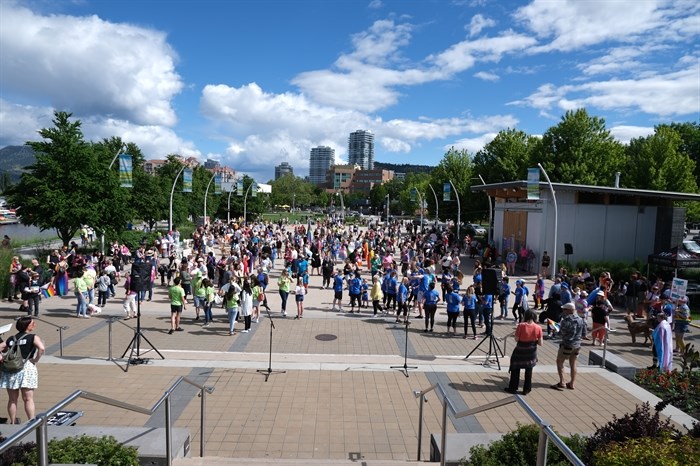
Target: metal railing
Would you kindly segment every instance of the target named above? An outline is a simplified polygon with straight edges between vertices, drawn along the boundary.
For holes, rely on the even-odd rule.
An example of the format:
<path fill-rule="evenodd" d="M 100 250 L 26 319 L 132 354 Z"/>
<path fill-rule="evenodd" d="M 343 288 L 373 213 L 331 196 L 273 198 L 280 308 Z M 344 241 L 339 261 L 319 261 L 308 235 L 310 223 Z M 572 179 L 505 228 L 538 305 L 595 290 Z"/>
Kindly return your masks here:
<path fill-rule="evenodd" d="M 180 383 L 185 382 L 199 389 L 201 398 L 200 429 L 200 457 L 205 456 L 206 393 L 214 392 L 214 387 L 207 387 L 182 376 L 177 379 L 151 409 L 144 408 L 90 392 L 78 389 L 66 398 L 43 413 L 39 414 L 22 427 L 19 431 L 7 438 L 0 446 L 0 454 L 21 440 L 33 430 L 36 432 L 36 440 L 38 455 L 38 466 L 48 466 L 48 419 L 78 398 L 82 398 L 147 415 L 153 415 L 158 408 L 163 404 L 165 405 L 166 461 L 167 466 L 172 466 L 172 431 L 171 408 L 171 394 Z"/>
<path fill-rule="evenodd" d="M 39 317 L 34 317 L 34 320 L 40 321 L 56 328 L 59 333 L 59 354 L 62 358 L 63 356 L 63 330 L 66 330 L 70 328 L 69 326 L 60 326 L 48 321 L 43 319 Z"/>
<path fill-rule="evenodd" d="M 423 421 L 423 403 L 427 401 L 426 394 L 437 388 L 442 394 L 442 422 L 440 460 L 440 465 L 444 466 L 446 459 L 447 409 L 449 404 L 455 418 L 459 418 L 473 415 L 516 402 L 530 417 L 537 425 L 540 431 L 539 436 L 536 466 L 546 466 L 547 460 L 548 441 L 552 441 L 555 445 L 574 466 L 586 466 L 554 431 L 549 424 L 538 415 L 520 395 L 515 395 L 458 413 L 454 407 L 441 384 L 437 383 L 426 389 L 413 392 L 415 397 L 420 398 L 418 436 L 418 454 L 417 461 L 421 460 L 422 427 Z"/>
<path fill-rule="evenodd" d="M 113 361 L 112 345 L 113 341 L 112 325 L 116 322 L 121 324 L 128 328 L 132 331 L 135 329 L 122 321 L 125 320 L 120 316 L 109 316 L 107 321 L 108 327 L 108 354 L 107 361 Z"/>

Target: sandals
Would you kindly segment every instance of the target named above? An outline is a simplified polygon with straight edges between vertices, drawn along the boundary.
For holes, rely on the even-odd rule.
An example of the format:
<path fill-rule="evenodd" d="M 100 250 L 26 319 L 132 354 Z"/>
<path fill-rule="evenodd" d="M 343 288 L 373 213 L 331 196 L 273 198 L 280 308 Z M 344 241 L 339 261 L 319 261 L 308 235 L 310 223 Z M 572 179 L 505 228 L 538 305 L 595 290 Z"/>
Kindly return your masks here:
<path fill-rule="evenodd" d="M 570 383 L 566 383 L 566 388 L 570 390 L 574 390 L 574 386 L 569 382 Z"/>
<path fill-rule="evenodd" d="M 564 384 L 558 383 L 557 384 L 551 385 L 550 388 L 556 390 L 561 391 L 566 388 Z"/>

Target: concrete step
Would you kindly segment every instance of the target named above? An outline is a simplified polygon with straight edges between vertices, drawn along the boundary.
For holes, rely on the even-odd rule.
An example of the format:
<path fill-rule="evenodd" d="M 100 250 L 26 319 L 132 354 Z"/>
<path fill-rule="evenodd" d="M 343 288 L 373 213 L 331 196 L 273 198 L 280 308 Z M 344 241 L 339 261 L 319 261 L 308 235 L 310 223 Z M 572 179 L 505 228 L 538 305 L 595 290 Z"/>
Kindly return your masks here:
<path fill-rule="evenodd" d="M 403 466 L 421 464 L 424 462 L 404 460 L 370 460 L 358 459 L 354 460 L 348 459 L 294 459 L 272 458 L 233 458 L 211 457 L 202 457 L 178 458 L 173 460 L 173 466 L 238 466 L 242 465 L 261 466 L 341 466 L 345 465 L 366 466 Z"/>

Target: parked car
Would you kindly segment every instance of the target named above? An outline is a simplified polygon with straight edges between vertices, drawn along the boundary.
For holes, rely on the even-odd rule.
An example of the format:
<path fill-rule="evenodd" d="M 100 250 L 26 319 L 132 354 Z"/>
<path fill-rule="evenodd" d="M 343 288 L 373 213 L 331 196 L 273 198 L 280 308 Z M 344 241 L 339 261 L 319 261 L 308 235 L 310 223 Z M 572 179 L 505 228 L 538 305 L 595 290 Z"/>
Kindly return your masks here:
<path fill-rule="evenodd" d="M 472 235 L 480 236 L 484 236 L 487 234 L 487 230 L 480 225 L 471 223 L 468 223 L 465 225 L 468 233 Z"/>

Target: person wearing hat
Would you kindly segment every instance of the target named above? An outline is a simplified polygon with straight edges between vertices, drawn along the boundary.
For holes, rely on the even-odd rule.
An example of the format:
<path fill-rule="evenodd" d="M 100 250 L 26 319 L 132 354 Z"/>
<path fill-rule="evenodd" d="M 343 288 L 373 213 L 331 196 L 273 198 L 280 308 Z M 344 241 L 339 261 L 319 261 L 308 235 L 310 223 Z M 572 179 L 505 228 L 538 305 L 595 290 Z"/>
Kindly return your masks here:
<path fill-rule="evenodd" d="M 566 303 L 562 308 L 564 315 L 560 323 L 560 332 L 561 340 L 556 361 L 559 378 L 559 382 L 550 388 L 560 390 L 565 388 L 574 390 L 577 371 L 576 364 L 581 344 L 581 340 L 584 330 L 585 324 L 581 318 L 576 315 L 574 303 Z M 569 360 L 570 372 L 570 382 L 564 384 L 564 361 Z"/>
<path fill-rule="evenodd" d="M 659 312 L 656 314 L 657 324 L 652 333 L 653 349 L 658 365 L 658 369 L 663 372 L 670 372 L 672 368 L 672 364 L 673 356 L 672 352 L 673 344 L 671 327 L 664 312 Z"/>
<path fill-rule="evenodd" d="M 587 324 L 590 307 L 587 302 L 587 298 L 588 294 L 585 290 L 580 290 L 577 286 L 574 290 L 574 303 L 576 307 L 577 316 L 581 317 L 585 324 L 582 340 L 591 340 L 587 335 Z"/>

